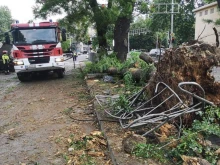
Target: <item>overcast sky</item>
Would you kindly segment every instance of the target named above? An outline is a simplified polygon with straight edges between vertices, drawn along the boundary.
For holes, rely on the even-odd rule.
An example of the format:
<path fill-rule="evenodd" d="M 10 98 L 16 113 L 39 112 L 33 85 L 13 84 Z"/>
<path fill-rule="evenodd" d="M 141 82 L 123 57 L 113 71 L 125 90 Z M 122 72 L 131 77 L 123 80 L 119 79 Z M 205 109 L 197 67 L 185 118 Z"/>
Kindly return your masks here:
<path fill-rule="evenodd" d="M 18 20 L 19 20 L 20 23 L 25 23 L 29 21 L 30 20 L 34 20 L 34 18 L 33 14 L 32 9 L 35 4 L 35 0 L 0 0 L 0 6 L 8 6 L 9 10 L 10 9 L 12 16 L 13 19 Z M 51 19 L 54 21 L 58 20 L 56 19 L 62 18 L 65 16 L 63 15 L 55 15 L 57 16 L 53 16 L 49 18 L 48 19 L 48 20 Z M 105 4 L 107 3 L 107 0 L 97 0 L 98 3 Z M 36 20 L 36 22 L 43 21 L 41 20 Z"/>
<path fill-rule="evenodd" d="M 6 6 L 10 9 L 11 13 L 13 19 L 18 20 L 19 20 L 20 23 L 25 23 L 29 21 L 30 20 L 34 20 L 34 16 L 32 10 L 32 9 L 35 4 L 35 0 L 0 0 L 0 6 Z M 56 15 L 58 16 L 54 16 L 50 18 L 56 21 L 56 19 L 61 18 L 64 16 L 62 15 Z M 36 22 L 39 21 L 43 21 L 41 20 L 36 20 Z M 49 17 L 48 20 L 50 19 Z"/>

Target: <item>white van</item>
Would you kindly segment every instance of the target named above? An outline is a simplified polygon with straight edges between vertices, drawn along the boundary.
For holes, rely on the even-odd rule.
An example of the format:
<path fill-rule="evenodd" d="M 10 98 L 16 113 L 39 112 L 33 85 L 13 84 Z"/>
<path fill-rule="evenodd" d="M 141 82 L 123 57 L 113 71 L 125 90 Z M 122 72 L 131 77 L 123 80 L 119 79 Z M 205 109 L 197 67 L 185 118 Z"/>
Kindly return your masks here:
<path fill-rule="evenodd" d="M 160 54 L 160 49 L 151 49 L 149 53 L 150 56 L 159 56 Z M 161 49 L 161 54 L 162 56 L 165 52 L 165 51 L 162 47 Z"/>

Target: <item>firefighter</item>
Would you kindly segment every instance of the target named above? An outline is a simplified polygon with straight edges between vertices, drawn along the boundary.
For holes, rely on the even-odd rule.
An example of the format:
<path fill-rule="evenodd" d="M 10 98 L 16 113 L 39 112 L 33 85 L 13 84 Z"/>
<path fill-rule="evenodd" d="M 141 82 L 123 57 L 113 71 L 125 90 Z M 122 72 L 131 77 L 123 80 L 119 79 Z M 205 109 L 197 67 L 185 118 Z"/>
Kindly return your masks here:
<path fill-rule="evenodd" d="M 73 61 L 76 61 L 77 57 L 77 54 L 74 50 L 73 55 Z"/>
<path fill-rule="evenodd" d="M 3 62 L 4 70 L 5 74 L 9 74 L 9 59 L 10 61 L 9 55 L 8 55 L 6 50 L 3 50 L 2 60 Z"/>

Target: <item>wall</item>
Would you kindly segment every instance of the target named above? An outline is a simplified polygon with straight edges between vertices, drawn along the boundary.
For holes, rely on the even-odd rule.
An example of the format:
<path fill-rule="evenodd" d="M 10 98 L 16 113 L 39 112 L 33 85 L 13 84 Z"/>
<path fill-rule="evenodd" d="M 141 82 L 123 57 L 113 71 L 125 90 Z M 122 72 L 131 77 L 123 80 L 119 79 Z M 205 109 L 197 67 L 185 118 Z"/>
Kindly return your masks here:
<path fill-rule="evenodd" d="M 220 13 L 218 8 L 217 7 L 217 2 L 215 2 L 210 4 L 199 8 L 194 10 L 194 11 L 196 15 L 195 32 L 195 38 L 196 40 L 201 33 L 201 35 L 199 38 L 199 40 L 201 40 L 207 43 L 211 44 L 215 44 L 215 35 L 213 29 L 213 27 L 216 27 L 217 31 L 220 32 L 220 27 L 217 26 L 212 23 L 209 24 L 203 21 L 205 19 L 210 19 L 214 21 L 219 18 L 220 18 Z M 203 30 L 204 28 L 205 26 L 205 28 L 204 32 Z M 201 32 L 203 31 L 203 33 Z"/>

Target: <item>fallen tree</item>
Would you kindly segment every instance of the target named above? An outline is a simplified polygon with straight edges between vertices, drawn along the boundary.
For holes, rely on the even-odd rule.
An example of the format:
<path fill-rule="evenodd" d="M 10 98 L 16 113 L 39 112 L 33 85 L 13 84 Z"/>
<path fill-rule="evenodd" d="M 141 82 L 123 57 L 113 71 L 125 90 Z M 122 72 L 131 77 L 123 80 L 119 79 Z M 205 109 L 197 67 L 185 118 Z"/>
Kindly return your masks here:
<path fill-rule="evenodd" d="M 217 51 L 215 47 L 208 44 L 202 43 L 196 43 L 192 45 L 187 45 L 187 44 L 179 46 L 178 48 L 174 49 L 167 50 L 162 59 L 158 62 L 157 66 L 157 70 L 149 82 L 149 85 L 147 89 L 151 96 L 154 94 L 154 90 L 157 83 L 162 81 L 167 84 L 182 98 L 186 97 L 178 88 L 178 83 L 183 82 L 196 82 L 204 88 L 207 100 L 214 102 L 218 106 L 220 106 L 220 83 L 215 81 L 215 79 L 211 73 L 213 68 L 214 67 L 220 65 L 220 55 L 218 51 Z"/>
<path fill-rule="evenodd" d="M 107 115 L 118 120 L 122 128 L 134 132 L 123 138 L 122 143 L 124 151 L 128 153 L 133 153 L 137 156 L 145 158 L 152 158 L 156 160 L 166 154 L 171 159 L 174 164 L 189 162 L 185 155 L 190 156 L 189 159 L 197 162 L 216 163 L 218 159 L 217 149 L 211 144 L 220 145 L 214 142 L 219 141 L 220 132 L 219 125 L 219 108 L 214 105 L 220 106 L 220 83 L 215 80 L 211 73 L 214 66 L 218 66 L 220 61 L 220 55 L 215 47 L 207 44 L 192 42 L 192 45 L 182 45 L 176 49 L 169 49 L 156 65 L 157 70 L 145 86 L 140 90 L 134 94 L 130 95 L 126 100 L 118 95 L 95 95 L 97 101 L 103 108 Z M 139 134 L 147 138 L 146 142 L 139 139 L 136 134 Z M 146 56 L 140 56 L 146 63 L 148 61 Z M 210 105 L 214 107 L 205 107 L 205 105 Z M 206 93 L 204 98 L 203 88 Z M 206 154 L 207 150 L 212 154 Z M 210 140 L 209 145 L 206 143 Z M 163 153 L 157 154 L 161 151 Z M 164 161 L 159 159 L 160 162 Z M 190 91 L 188 94 L 186 91 Z"/>

